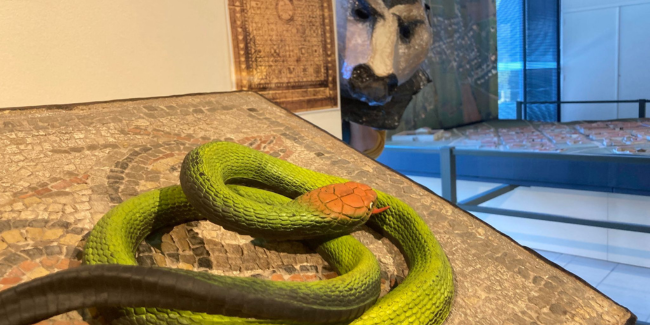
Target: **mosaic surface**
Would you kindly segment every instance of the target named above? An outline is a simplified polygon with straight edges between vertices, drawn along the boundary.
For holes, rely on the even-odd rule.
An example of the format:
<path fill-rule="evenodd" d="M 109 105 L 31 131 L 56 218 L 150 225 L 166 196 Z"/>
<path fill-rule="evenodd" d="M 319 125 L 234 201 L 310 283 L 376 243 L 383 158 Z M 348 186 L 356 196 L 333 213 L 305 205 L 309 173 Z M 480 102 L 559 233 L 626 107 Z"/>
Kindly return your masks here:
<path fill-rule="evenodd" d="M 301 111 L 319 108 L 329 108 L 338 106 L 337 72 L 336 53 L 334 46 L 333 11 L 331 1 L 308 0 L 229 0 L 229 8 L 233 45 L 237 89 L 256 91 L 271 100 L 293 111 Z"/>
<path fill-rule="evenodd" d="M 151 189 L 178 183 L 179 166 L 185 154 L 199 144 L 214 140 L 238 142 L 307 168 L 362 182 L 400 198 L 413 207 L 427 222 L 447 253 L 454 269 L 456 293 L 452 312 L 446 324 L 624 324 L 632 317 L 629 312 L 576 278 L 523 248 L 477 219 L 350 148 L 288 112 L 251 93 L 230 93 L 118 102 L 53 108 L 0 111 L 0 208 L 0 290 L 63 269 L 79 266 L 86 237 L 93 226 L 110 208 L 128 198 Z M 175 267 L 226 275 L 259 277 L 279 281 L 316 281 L 337 276 L 322 258 L 298 242 L 265 242 L 224 230 L 207 222 L 193 222 L 162 230 L 148 237 L 137 250 L 139 264 Z M 401 283 L 408 272 L 405 262 L 398 250 L 389 240 L 367 229 L 353 233 L 377 256 L 382 268 L 382 290 L 384 294 Z M 41 323 L 60 325 L 98 323 L 86 311 L 58 316 Z"/>
<path fill-rule="evenodd" d="M 409 145 L 434 148 L 446 146 L 452 146 L 460 148 L 490 150 L 536 152 L 550 152 L 581 155 L 632 155 L 650 157 L 650 118 L 633 119 L 591 122 L 584 121 L 565 123 L 552 123 L 508 120 L 496 120 L 448 130 L 425 130 L 419 134 L 414 131 L 408 131 L 393 135 L 389 144 L 396 145 Z"/>

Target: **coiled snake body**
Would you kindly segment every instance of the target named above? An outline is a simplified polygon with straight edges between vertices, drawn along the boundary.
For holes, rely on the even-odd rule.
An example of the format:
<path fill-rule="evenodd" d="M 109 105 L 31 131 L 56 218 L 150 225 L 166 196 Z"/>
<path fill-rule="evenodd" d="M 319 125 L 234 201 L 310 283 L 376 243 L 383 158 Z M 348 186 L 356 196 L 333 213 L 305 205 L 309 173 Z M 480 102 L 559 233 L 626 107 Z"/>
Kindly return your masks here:
<path fill-rule="evenodd" d="M 185 157 L 181 172 L 181 185 L 150 191 L 128 200 L 109 211 L 93 228 L 84 250 L 84 266 L 55 273 L 0 292 L 0 324 L 26 325 L 72 310 L 96 307 L 105 320 L 113 324 L 307 324 L 326 323 L 349 324 L 442 324 L 449 313 L 453 292 L 452 270 L 446 256 L 426 224 L 410 207 L 392 196 L 344 179 L 308 170 L 240 145 L 227 142 L 212 142 L 196 148 Z M 137 266 L 134 250 L 146 236 L 158 228 L 198 220 L 207 220 L 239 233 L 267 239 L 306 240 L 342 275 L 332 279 L 313 282 L 277 282 L 250 278 L 218 276 L 207 273 L 165 268 Z M 366 223 L 393 240 L 403 253 L 409 268 L 408 277 L 398 286 L 380 300 L 380 267 L 372 253 L 348 233 Z"/>

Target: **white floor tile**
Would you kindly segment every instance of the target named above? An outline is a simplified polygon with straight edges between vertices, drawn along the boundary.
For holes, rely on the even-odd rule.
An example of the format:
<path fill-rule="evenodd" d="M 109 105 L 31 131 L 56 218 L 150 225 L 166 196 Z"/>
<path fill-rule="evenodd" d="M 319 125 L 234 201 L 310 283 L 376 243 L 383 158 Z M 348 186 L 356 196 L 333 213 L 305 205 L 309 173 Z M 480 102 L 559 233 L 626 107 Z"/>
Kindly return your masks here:
<path fill-rule="evenodd" d="M 568 271 L 573 273 L 586 281 L 594 287 L 601 283 L 618 264 L 615 263 L 575 256 L 563 267 Z"/>
<path fill-rule="evenodd" d="M 646 196 L 624 195 L 626 194 L 609 193 L 608 198 L 608 216 L 610 221 L 615 221 L 631 223 L 643 224 L 650 225 L 650 201 Z"/>
<path fill-rule="evenodd" d="M 470 213 L 472 214 L 478 218 L 488 223 L 492 215 L 484 213 L 472 212 Z"/>
<path fill-rule="evenodd" d="M 619 304 L 627 308 L 636 315 L 639 320 L 647 319 L 650 315 L 650 295 L 640 292 L 609 285 L 602 285 L 598 287 L 601 292 Z"/>
<path fill-rule="evenodd" d="M 514 239 L 522 245 L 537 249 L 587 257 L 597 259 L 606 260 L 608 251 L 607 240 L 607 230 L 605 229 L 566 224 L 560 224 L 553 222 L 526 219 L 494 215 L 491 215 L 487 220 L 488 223 L 500 231 L 503 232 Z"/>
<path fill-rule="evenodd" d="M 608 214 L 608 208 L 607 193 L 580 191 L 550 188 L 532 187 L 520 187 L 515 190 L 505 195 L 500 196 L 484 204 L 486 206 L 525 211 L 554 214 L 565 216 L 597 220 L 607 220 Z"/>
<path fill-rule="evenodd" d="M 619 287 L 643 291 L 650 294 L 650 268 L 640 267 L 622 264 L 619 264 L 602 283 L 603 284 L 617 285 Z"/>
<path fill-rule="evenodd" d="M 639 267 L 619 264 L 596 288 L 618 303 L 626 307 L 636 314 L 641 321 L 650 318 L 650 269 Z"/>
<path fill-rule="evenodd" d="M 424 177 L 416 176 L 408 176 L 407 174 L 407 177 L 416 182 L 429 189 L 440 196 L 442 193 L 441 189 L 442 189 L 441 183 L 441 179 L 439 178 Z"/>
<path fill-rule="evenodd" d="M 501 185 L 501 184 L 492 183 L 488 183 L 468 181 L 459 181 L 457 184 L 457 195 L 458 201 L 461 201 L 482 193 Z"/>
<path fill-rule="evenodd" d="M 650 234 L 639 233 L 616 230 L 608 230 L 608 260 L 610 261 L 646 267 L 650 267 Z M 610 193 L 608 200 L 608 220 L 612 221 L 650 225 L 650 201 L 647 197 L 639 196 Z"/>
<path fill-rule="evenodd" d="M 543 256 L 552 262 L 560 256 L 563 254 L 559 253 L 542 250 L 536 250 L 539 254 Z"/>
<path fill-rule="evenodd" d="M 457 200 L 460 201 L 481 193 L 500 185 L 495 183 L 476 182 L 470 181 L 457 181 Z M 442 196 L 442 184 L 440 178 L 436 178 L 416 176 L 407 176 L 407 177 L 416 182 L 426 187 L 438 195 Z"/>
<path fill-rule="evenodd" d="M 575 256 L 567 254 L 563 254 L 561 255 L 553 261 L 555 263 L 562 267 L 565 267 Z"/>
<path fill-rule="evenodd" d="M 614 230 L 608 230 L 608 255 L 607 260 L 620 263 L 646 267 L 650 267 L 650 234 L 639 233 L 626 231 Z"/>

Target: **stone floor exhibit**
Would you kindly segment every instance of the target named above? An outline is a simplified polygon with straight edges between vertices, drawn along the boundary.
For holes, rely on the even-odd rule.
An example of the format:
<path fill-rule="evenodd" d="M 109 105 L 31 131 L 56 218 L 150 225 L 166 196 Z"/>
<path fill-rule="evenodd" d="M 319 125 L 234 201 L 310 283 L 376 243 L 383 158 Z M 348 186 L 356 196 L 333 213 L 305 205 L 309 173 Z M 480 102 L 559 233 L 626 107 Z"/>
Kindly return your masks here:
<path fill-rule="evenodd" d="M 303 167 L 364 183 L 399 198 L 415 209 L 430 227 L 450 260 L 454 271 L 455 295 L 451 314 L 444 324 L 633 324 L 636 318 L 629 310 L 615 303 L 580 279 L 495 230 L 477 218 L 459 209 L 415 183 L 357 152 L 323 131 L 253 93 L 237 92 L 7 110 L 0 112 L 0 227 L 0 290 L 64 269 L 80 266 L 86 237 L 93 226 L 110 208 L 131 197 L 155 188 L 177 184 L 181 162 L 188 152 L 200 144 L 216 140 L 240 143 Z M 136 257 L 142 266 L 156 265 L 228 275 L 263 278 L 278 281 L 317 281 L 338 276 L 322 258 L 299 242 L 267 243 L 231 232 L 208 222 L 193 222 L 150 235 L 139 247 Z M 383 295 L 402 282 L 408 272 L 402 253 L 388 240 L 366 228 L 353 234 L 377 256 L 381 265 Z M 57 316 L 41 324 L 83 324 L 93 316 L 84 311 Z"/>

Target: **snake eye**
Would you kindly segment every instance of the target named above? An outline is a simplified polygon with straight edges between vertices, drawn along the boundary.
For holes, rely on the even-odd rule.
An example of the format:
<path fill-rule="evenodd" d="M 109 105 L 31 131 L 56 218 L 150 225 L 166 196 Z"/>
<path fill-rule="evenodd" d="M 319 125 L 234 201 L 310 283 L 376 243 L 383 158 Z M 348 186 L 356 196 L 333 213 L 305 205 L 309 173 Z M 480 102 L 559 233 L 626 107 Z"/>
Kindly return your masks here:
<path fill-rule="evenodd" d="M 369 206 L 369 209 L 372 209 L 374 203 L 372 201 Z"/>

